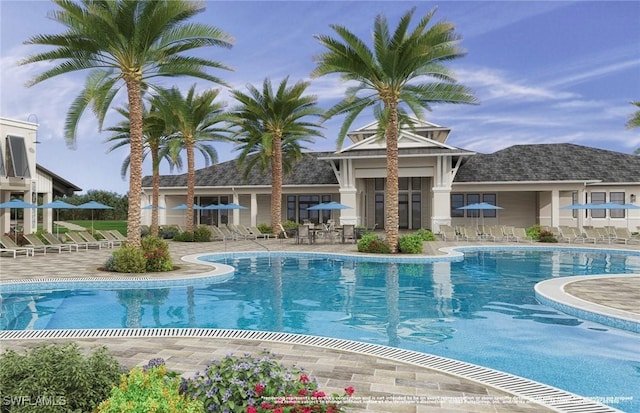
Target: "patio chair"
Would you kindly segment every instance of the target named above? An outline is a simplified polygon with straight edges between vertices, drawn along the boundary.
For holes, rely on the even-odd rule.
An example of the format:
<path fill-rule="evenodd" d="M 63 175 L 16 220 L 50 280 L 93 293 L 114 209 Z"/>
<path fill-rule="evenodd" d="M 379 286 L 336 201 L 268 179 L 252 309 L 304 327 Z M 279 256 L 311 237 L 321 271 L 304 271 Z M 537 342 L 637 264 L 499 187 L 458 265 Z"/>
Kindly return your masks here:
<path fill-rule="evenodd" d="M 34 256 L 35 255 L 35 251 L 33 247 L 22 247 L 18 245 L 7 235 L 0 235 L 0 246 L 7 252 L 13 252 L 14 257 L 15 259 L 16 254 L 22 254 Z"/>
<path fill-rule="evenodd" d="M 593 228 L 583 227 L 583 233 L 582 235 L 584 239 L 584 243 L 592 241 L 595 245 L 598 241 L 604 241 L 600 236 L 597 231 Z"/>
<path fill-rule="evenodd" d="M 354 244 L 355 242 L 356 244 L 357 239 L 355 231 L 355 225 L 351 224 L 347 224 L 342 226 L 343 230 L 342 231 L 342 243 L 346 243 L 347 241 L 348 240 L 352 240 Z"/>
<path fill-rule="evenodd" d="M 257 239 L 257 236 L 247 229 L 245 226 L 241 225 L 234 225 L 235 228 L 238 233 L 245 239 Z"/>
<path fill-rule="evenodd" d="M 114 246 L 113 242 L 109 240 L 105 239 L 98 240 L 91 234 L 87 231 L 79 231 L 78 234 L 84 239 L 88 242 L 93 243 L 98 243 L 109 248 L 113 248 Z"/>
<path fill-rule="evenodd" d="M 296 243 L 299 244 L 304 243 L 305 241 L 309 243 L 310 245 L 313 241 L 313 234 L 310 229 L 309 225 L 298 225 L 296 237 Z"/>
<path fill-rule="evenodd" d="M 225 239 L 232 240 L 237 240 L 239 239 L 239 235 L 231 231 L 229 227 L 224 224 L 222 224 L 218 226 L 219 230 L 224 234 Z"/>
<path fill-rule="evenodd" d="M 560 236 L 558 240 L 562 239 L 570 243 L 574 242 L 575 243 L 581 242 L 584 243 L 586 239 L 580 235 L 582 234 L 577 233 L 573 227 L 564 226 L 560 226 L 558 229 Z"/>
<path fill-rule="evenodd" d="M 223 241 L 226 239 L 225 236 L 220 230 L 217 226 L 211 225 L 206 226 L 208 227 L 211 233 L 210 240 L 213 241 Z"/>
<path fill-rule="evenodd" d="M 71 252 L 71 246 L 69 245 L 59 243 L 54 245 L 52 244 L 45 244 L 37 235 L 33 234 L 24 234 L 24 239 L 28 242 L 30 246 L 34 247 L 34 249 L 41 249 L 46 254 L 46 250 L 57 250 L 60 254 L 64 248 L 70 252 Z"/>
<path fill-rule="evenodd" d="M 114 246 L 118 245 L 118 246 L 122 245 L 125 241 L 120 240 L 116 238 L 115 237 L 111 232 L 104 230 L 96 230 L 97 233 L 103 237 L 103 239 L 111 242 L 112 246 Z"/>
<path fill-rule="evenodd" d="M 507 238 L 503 231 L 502 227 L 496 226 L 492 226 L 487 228 L 488 231 L 486 235 L 485 234 L 485 239 L 496 242 L 499 241 L 503 241 Z"/>
<path fill-rule="evenodd" d="M 103 244 L 99 242 L 91 242 L 87 241 L 80 236 L 78 232 L 72 231 L 70 231 L 66 233 L 66 235 L 71 241 L 79 246 L 84 246 L 86 251 L 90 248 L 94 248 L 101 249 Z"/>

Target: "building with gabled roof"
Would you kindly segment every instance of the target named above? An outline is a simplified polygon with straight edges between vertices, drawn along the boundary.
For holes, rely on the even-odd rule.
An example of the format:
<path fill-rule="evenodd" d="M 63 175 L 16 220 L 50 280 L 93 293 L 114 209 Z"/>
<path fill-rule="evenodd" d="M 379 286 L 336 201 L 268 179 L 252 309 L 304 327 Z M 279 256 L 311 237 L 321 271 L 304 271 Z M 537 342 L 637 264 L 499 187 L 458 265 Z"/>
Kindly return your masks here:
<path fill-rule="evenodd" d="M 640 157 L 571 144 L 516 145 L 491 154 L 480 154 L 446 144 L 451 129 L 430 122 L 416 121 L 413 126 L 401 129 L 398 139 L 399 169 L 399 215 L 400 229 L 428 228 L 437 232 L 440 225 L 465 225 L 481 215 L 486 225 L 499 224 L 526 227 L 536 224 L 545 226 L 576 225 L 613 225 L 634 228 L 640 224 L 640 212 L 623 210 L 570 211 L 561 208 L 575 203 L 596 202 L 635 203 L 640 190 Z M 352 143 L 337 152 L 310 152 L 285 176 L 283 184 L 283 220 L 320 222 L 339 217 L 341 223 L 384 228 L 386 161 L 385 140 L 380 138 L 377 121 L 346 134 Z M 203 205 L 233 202 L 245 206 L 247 210 L 204 210 L 196 212 L 196 223 L 215 225 L 228 222 L 250 226 L 270 222 L 271 188 L 271 172 L 250 171 L 246 179 L 236 159 L 196 171 L 196 204 Z M 186 174 L 161 176 L 160 205 L 167 208 L 159 212 L 161 224 L 182 224 L 185 212 L 170 209 L 186 202 Z M 339 211 L 314 211 L 307 208 L 327 201 L 337 201 L 350 207 Z M 504 208 L 498 211 L 462 210 L 458 208 L 477 202 L 487 202 Z M 148 204 L 151 196 L 151 176 L 143 178 L 143 186 Z"/>

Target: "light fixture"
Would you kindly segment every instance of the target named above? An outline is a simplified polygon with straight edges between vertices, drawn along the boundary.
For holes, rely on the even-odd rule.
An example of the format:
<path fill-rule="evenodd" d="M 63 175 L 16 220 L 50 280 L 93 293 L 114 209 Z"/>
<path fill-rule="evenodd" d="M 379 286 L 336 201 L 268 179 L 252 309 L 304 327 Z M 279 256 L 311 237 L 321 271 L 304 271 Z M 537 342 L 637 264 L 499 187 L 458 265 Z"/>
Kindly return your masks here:
<path fill-rule="evenodd" d="M 39 144 L 42 142 L 38 141 L 37 134 L 37 130 L 39 126 L 38 122 L 38 118 L 36 114 L 30 114 L 27 119 L 27 122 L 30 122 L 31 117 L 33 117 L 35 118 L 35 122 L 32 122 L 36 124 L 36 128 L 35 135 L 34 144 Z"/>
<path fill-rule="evenodd" d="M 635 194 L 631 194 L 630 197 L 630 203 L 635 203 L 636 199 L 636 195 Z"/>

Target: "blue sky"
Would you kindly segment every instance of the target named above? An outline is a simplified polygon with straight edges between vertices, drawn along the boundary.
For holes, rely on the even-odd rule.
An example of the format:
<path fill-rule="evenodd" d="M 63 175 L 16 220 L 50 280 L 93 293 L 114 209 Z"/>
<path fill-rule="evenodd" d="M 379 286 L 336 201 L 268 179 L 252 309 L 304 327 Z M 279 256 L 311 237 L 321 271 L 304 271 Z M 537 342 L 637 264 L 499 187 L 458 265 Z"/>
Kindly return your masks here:
<path fill-rule="evenodd" d="M 329 24 L 345 25 L 362 38 L 369 40 L 375 15 L 383 13 L 394 27 L 399 17 L 412 7 L 416 7 L 415 20 L 437 6 L 435 19 L 453 22 L 463 38 L 461 45 L 468 50 L 467 56 L 450 64 L 460 83 L 473 88 L 481 105 L 435 105 L 425 120 L 453 129 L 447 144 L 486 154 L 516 144 L 566 142 L 629 153 L 640 146 L 640 130 L 626 130 L 624 125 L 635 109 L 629 102 L 640 98 L 640 1 L 537 1 L 448 1 L 444 2 L 386 1 L 209 1 L 197 20 L 220 28 L 236 39 L 233 49 L 207 49 L 207 56 L 233 67 L 234 72 L 214 72 L 238 90 L 248 84 L 259 85 L 268 77 L 275 85 L 288 75 L 291 81 L 307 80 L 314 67 L 313 57 L 323 51 L 314 34 L 333 34 Z M 107 154 L 106 133 L 98 133 L 96 118 L 89 112 L 84 115 L 75 150 L 69 149 L 63 138 L 64 119 L 70 103 L 83 86 L 85 73 L 68 74 L 26 89 L 25 83 L 43 70 L 44 65 L 16 66 L 18 60 L 39 50 L 23 44 L 31 35 L 60 32 L 63 28 L 46 16 L 56 5 L 46 1 L 0 1 L 0 116 L 24 120 L 37 120 L 40 125 L 37 162 L 86 190 L 97 189 L 126 193 L 129 182 L 120 178 L 120 168 L 126 153 L 124 149 Z M 309 93 L 317 96 L 320 107 L 328 108 L 342 96 L 345 86 L 336 76 L 311 80 Z M 325 123 L 324 138 L 316 141 L 312 150 L 336 150 L 336 135 L 343 118 Z M 177 85 L 185 90 L 195 83 L 198 90 L 216 86 L 208 82 L 187 78 L 170 80 L 164 86 Z M 237 156 L 231 146 L 214 143 L 221 161 Z M 366 113 L 354 122 L 354 129 L 373 120 L 371 113 Z M 234 104 L 224 90 L 222 100 Z M 150 173 L 150 165 L 145 165 L 145 175 Z M 199 157 L 198 167 L 204 166 Z"/>

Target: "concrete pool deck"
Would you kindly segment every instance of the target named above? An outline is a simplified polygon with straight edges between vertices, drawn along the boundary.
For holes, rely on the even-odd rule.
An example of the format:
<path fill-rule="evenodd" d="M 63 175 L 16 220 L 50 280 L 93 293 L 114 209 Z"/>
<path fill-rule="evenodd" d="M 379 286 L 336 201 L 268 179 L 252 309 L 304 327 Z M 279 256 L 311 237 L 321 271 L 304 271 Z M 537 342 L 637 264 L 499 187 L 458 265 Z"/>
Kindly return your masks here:
<path fill-rule="evenodd" d="M 169 368 L 188 375 L 200 370 L 212 359 L 220 358 L 229 353 L 257 353 L 266 348 L 288 364 L 297 364 L 317 378 L 321 389 L 329 393 L 342 393 L 342 389 L 349 385 L 355 387 L 359 402 L 350 405 L 349 411 L 378 412 L 531 412 L 555 411 L 516 397 L 509 393 L 458 375 L 453 375 L 405 362 L 363 353 L 319 346 L 259 339 L 196 337 L 103 337 L 8 339 L 0 341 L 0 348 L 20 350 L 44 342 L 60 342 L 72 340 L 85 349 L 105 344 L 120 362 L 128 367 L 143 364 L 153 357 L 165 357 Z M 38 254 L 34 257 L 0 258 L 1 282 L 21 281 L 35 279 L 98 277 L 104 279 L 114 278 L 112 274 L 97 271 L 111 254 L 110 249 L 88 251 Z M 183 256 L 200 253 L 248 251 L 295 251 L 358 254 L 355 244 L 333 244 L 299 245 L 292 240 L 259 240 L 260 246 L 252 241 L 216 242 L 199 244 L 170 242 L 171 253 L 180 270 L 170 274 L 191 275 L 209 270 L 209 266 L 179 260 Z M 598 280 L 574 281 L 564 294 L 572 294 L 580 299 L 603 306 L 640 315 L 640 290 L 637 286 L 640 278 L 628 277 L 621 278 L 608 277 Z M 424 244 L 424 255 L 442 255 L 441 247 L 484 245 L 496 247 L 501 243 L 458 243 L 435 241 Z M 597 245 L 598 248 L 640 250 L 638 246 L 612 245 Z M 591 247 L 571 244 L 573 248 Z M 380 403 L 392 397 L 391 403 Z M 615 411 L 606 409 L 590 411 Z M 512 246 L 521 244 L 507 243 Z"/>

